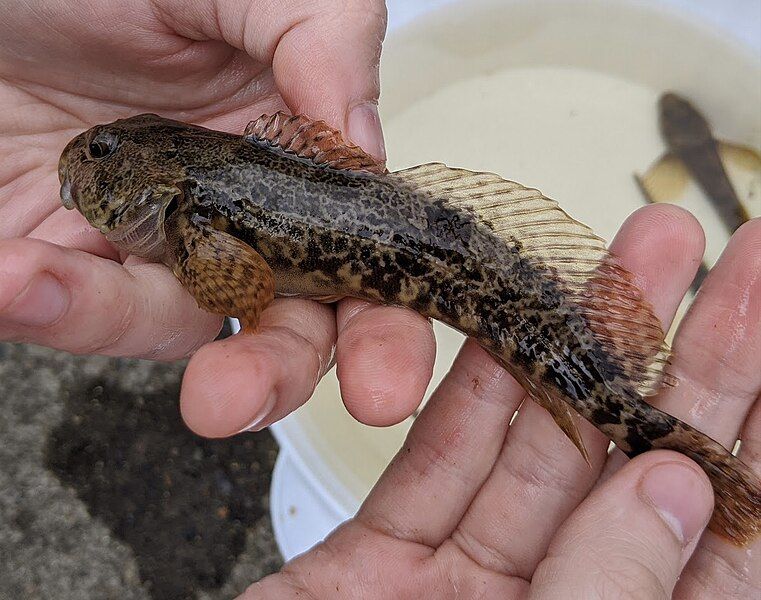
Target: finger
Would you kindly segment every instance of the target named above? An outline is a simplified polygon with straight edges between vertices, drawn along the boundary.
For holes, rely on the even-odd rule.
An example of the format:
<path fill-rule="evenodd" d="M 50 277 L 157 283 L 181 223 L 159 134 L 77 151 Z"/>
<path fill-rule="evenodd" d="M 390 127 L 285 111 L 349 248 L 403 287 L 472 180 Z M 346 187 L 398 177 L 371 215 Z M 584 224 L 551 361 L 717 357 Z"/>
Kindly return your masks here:
<path fill-rule="evenodd" d="M 631 461 L 602 486 L 596 490 L 574 511 L 553 540 L 546 555 L 533 574 L 531 598 L 566 598 L 611 597 L 671 598 L 673 589 L 709 518 L 714 503 L 710 484 L 700 468 L 683 456 L 669 452 L 659 451 L 643 455 Z"/>
<path fill-rule="evenodd" d="M 703 431 L 730 449 L 734 445 L 746 416 L 761 390 L 761 371 L 759 357 L 761 353 L 761 247 L 761 219 L 754 219 L 741 227 L 731 239 L 722 255 L 708 276 L 679 328 L 675 340 L 670 371 L 679 381 L 679 386 L 665 390 L 652 403 Z"/>
<path fill-rule="evenodd" d="M 489 473 L 503 443 L 510 419 L 523 396 L 523 391 L 516 381 L 473 341 L 467 341 L 452 367 L 414 424 L 404 445 L 389 466 L 359 512 L 358 520 L 395 537 L 436 547 L 450 534 Z"/>
<path fill-rule="evenodd" d="M 116 262 L 38 240 L 18 239 L 0 242 L 0 340 L 29 342 L 77 353 L 101 354 L 171 360 L 186 356 L 217 335 L 222 319 L 200 310 L 166 267 L 154 264 L 140 264 L 128 269 Z"/>
<path fill-rule="evenodd" d="M 410 310 L 375 305 L 351 299 L 345 299 L 338 304 L 337 315 L 338 338 L 336 350 L 337 371 L 343 400 L 349 412 L 361 422 L 377 426 L 392 425 L 408 417 L 419 405 L 431 378 L 435 359 L 436 345 L 431 324 L 428 320 Z"/>
<path fill-rule="evenodd" d="M 384 2 L 377 0 L 352 0 L 320 3 L 318 13 L 290 28 L 282 37 L 274 52 L 273 70 L 278 87 L 292 110 L 319 117 L 345 131 L 350 139 L 381 160 L 386 158 L 377 106 L 380 89 L 379 78 L 379 63 L 381 46 L 386 26 L 386 11 Z"/>
<path fill-rule="evenodd" d="M 579 427 L 592 463 L 591 469 L 568 439 L 563 435 L 548 413 L 532 402 L 526 402 L 521 408 L 507 437 L 507 441 L 490 477 L 464 517 L 453 538 L 476 561 L 487 568 L 529 579 L 557 528 L 588 493 L 597 478 L 607 455 L 608 440 L 588 422 L 579 420 Z M 699 224 L 686 212 L 671 206 L 659 205 L 638 210 L 623 225 L 612 246 L 624 265 L 634 273 L 637 283 L 651 301 L 657 315 L 666 323 L 673 315 L 692 279 L 703 249 L 703 239 Z M 681 268 L 673 265 L 675 255 L 687 257 Z"/>
<path fill-rule="evenodd" d="M 258 62 L 272 66 L 275 84 L 291 110 L 324 120 L 347 133 L 352 140 L 380 159 L 386 158 L 376 104 L 379 93 L 379 57 L 386 24 L 385 3 L 381 0 L 330 0 L 315 2 L 308 0 L 243 2 L 232 0 L 210 0 L 204 3 L 194 3 L 189 10 L 187 4 L 176 0 L 162 0 L 157 3 L 163 16 L 178 33 L 192 39 L 204 38 L 220 39 L 244 51 Z"/>
<path fill-rule="evenodd" d="M 634 282 L 651 304 L 665 331 L 669 328 L 681 301 L 689 287 L 701 263 L 705 247 L 705 238 L 702 227 L 692 214 L 674 205 L 663 204 L 644 207 L 634 212 L 622 226 L 611 245 L 611 251 L 620 257 L 624 266 L 635 276 Z"/>
<path fill-rule="evenodd" d="M 731 544 L 711 531 L 707 531 L 684 572 L 673 597 L 686 600 L 693 598 L 724 598 L 728 600 L 741 600 L 758 597 L 761 586 L 761 539 L 756 539 L 749 547 L 740 548 Z M 742 442 L 739 457 L 761 477 L 761 398 L 758 398 L 750 413 L 742 433 Z"/>
<path fill-rule="evenodd" d="M 28 237 L 47 241 L 57 245 L 80 250 L 92 254 L 113 260 L 118 260 L 120 254 L 105 238 L 100 232 L 89 224 L 79 211 L 73 210 L 68 210 L 64 207 L 60 207 L 34 229 Z"/>
<path fill-rule="evenodd" d="M 300 406 L 311 396 L 318 381 L 330 366 L 335 336 L 335 314 L 331 306 L 301 299 L 279 299 L 263 313 L 259 334 L 240 334 L 204 346 L 192 357 L 184 376 L 181 397 L 181 409 L 184 420 L 193 431 L 207 437 L 225 437 L 247 430 L 259 430 L 282 418 Z"/>
<path fill-rule="evenodd" d="M 699 428 L 730 448 L 740 432 L 742 441 L 739 457 L 761 476 L 761 373 L 758 356 L 761 352 L 761 219 L 755 219 L 738 229 L 706 281 L 678 332 L 675 364 L 681 385 L 663 395 L 661 406 Z M 704 536 L 678 587 L 678 598 L 705 597 L 748 598 L 758 595 L 761 583 L 761 540 L 746 548 L 737 548 L 709 530 Z"/>
<path fill-rule="evenodd" d="M 60 206 L 60 200 L 56 193 L 59 186 L 55 166 L 49 163 L 49 156 L 47 149 L 34 151 L 28 149 L 24 152 L 9 149 L 6 153 L 0 143 L 0 153 L 10 164 L 3 165 L 0 175 L 6 184 L 0 187 L 0 239 L 8 239 L 25 236 Z"/>

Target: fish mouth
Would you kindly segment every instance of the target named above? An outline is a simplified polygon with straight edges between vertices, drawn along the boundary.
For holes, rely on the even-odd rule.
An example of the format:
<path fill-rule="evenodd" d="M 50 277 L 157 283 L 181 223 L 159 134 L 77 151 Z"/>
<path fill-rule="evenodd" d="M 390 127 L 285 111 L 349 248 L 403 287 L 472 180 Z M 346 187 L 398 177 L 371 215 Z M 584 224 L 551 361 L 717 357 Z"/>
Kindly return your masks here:
<path fill-rule="evenodd" d="M 71 210 L 76 208 L 76 204 L 74 198 L 71 181 L 67 178 L 65 178 L 61 186 L 60 191 L 60 197 L 65 208 Z"/>
<path fill-rule="evenodd" d="M 60 192 L 60 197 L 63 204 L 66 209 L 71 210 L 77 208 L 77 204 L 75 200 L 76 188 L 72 183 L 70 178 L 68 160 L 66 156 L 66 152 L 65 151 L 59 162 L 58 169 L 58 178 L 61 183 Z"/>
<path fill-rule="evenodd" d="M 80 207 L 78 201 L 79 200 L 77 186 L 70 181 L 68 177 L 62 177 L 62 182 L 60 190 L 60 196 L 63 206 L 68 210 L 76 209 L 83 214 L 90 224 L 100 230 L 104 234 L 109 232 L 111 228 L 107 223 L 101 224 L 86 214 Z"/>

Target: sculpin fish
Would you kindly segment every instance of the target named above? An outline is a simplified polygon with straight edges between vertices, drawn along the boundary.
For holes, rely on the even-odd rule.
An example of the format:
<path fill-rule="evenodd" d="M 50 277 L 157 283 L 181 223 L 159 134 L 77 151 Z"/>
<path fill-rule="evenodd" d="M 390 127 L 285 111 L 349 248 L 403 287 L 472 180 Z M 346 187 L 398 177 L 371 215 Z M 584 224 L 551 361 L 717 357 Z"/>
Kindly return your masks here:
<path fill-rule="evenodd" d="M 753 149 L 718 140 L 713 134 L 709 123 L 693 104 L 671 91 L 660 96 L 658 104 L 660 133 L 668 149 L 648 170 L 643 177 L 635 174 L 635 180 L 647 201 L 653 203 L 660 194 L 660 189 L 673 186 L 675 180 L 686 179 L 688 173 L 696 181 L 716 211 L 729 233 L 733 233 L 750 217 L 731 182 L 725 167 L 723 154 L 750 157 L 751 162 L 761 163 L 758 154 Z M 710 269 L 702 262 L 692 287 L 696 293 Z"/>
<path fill-rule="evenodd" d="M 656 447 L 680 451 L 699 463 L 712 481 L 717 499 L 711 527 L 737 544 L 749 543 L 761 530 L 761 483 L 754 473 L 717 442 L 644 401 L 664 384 L 668 353 L 660 323 L 628 273 L 605 248 L 604 242 L 538 191 L 490 174 L 427 164 L 392 173 L 324 123 L 278 113 L 250 123 L 243 135 L 224 133 L 144 114 L 95 127 L 71 140 L 63 152 L 59 167 L 62 200 L 68 208 L 76 208 L 119 249 L 166 264 L 204 310 L 240 318 L 244 332 L 256 333 L 261 311 L 278 295 L 296 295 L 324 300 L 348 296 L 409 308 L 446 323 L 475 339 L 521 382 L 529 396 L 550 412 L 559 426 L 587 458 L 577 427 L 577 412 L 601 430 L 631 457 Z"/>
<path fill-rule="evenodd" d="M 714 205 L 728 230 L 732 233 L 750 218 L 730 181 L 719 152 L 720 142 L 715 138 L 705 117 L 687 100 L 673 93 L 666 93 L 659 99 L 660 123 L 661 133 L 671 153 L 683 163 Z"/>

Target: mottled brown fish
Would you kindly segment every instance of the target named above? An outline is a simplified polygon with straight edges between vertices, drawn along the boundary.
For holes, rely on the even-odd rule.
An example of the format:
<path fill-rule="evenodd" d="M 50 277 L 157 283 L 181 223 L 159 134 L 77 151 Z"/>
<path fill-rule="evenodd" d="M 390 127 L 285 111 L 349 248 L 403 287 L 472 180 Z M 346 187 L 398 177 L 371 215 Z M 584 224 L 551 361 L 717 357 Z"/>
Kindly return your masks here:
<path fill-rule="evenodd" d="M 681 161 L 715 207 L 728 230 L 731 234 L 750 218 L 728 176 L 719 152 L 719 141 L 715 138 L 705 117 L 686 99 L 674 93 L 666 93 L 659 99 L 659 123 L 662 136 L 672 154 Z"/>
<path fill-rule="evenodd" d="M 595 425 L 631 456 L 656 448 L 674 449 L 695 459 L 708 474 L 717 495 L 712 527 L 736 543 L 747 543 L 761 531 L 761 484 L 755 474 L 717 442 L 644 401 L 662 385 L 668 352 L 659 322 L 630 276 L 606 250 L 603 241 L 536 190 L 483 173 L 429 164 L 391 173 L 324 123 L 280 113 L 251 122 L 243 136 L 214 131 L 146 114 L 95 127 L 73 139 L 62 153 L 59 169 L 63 204 L 77 209 L 118 248 L 166 264 L 206 311 L 239 317 L 246 331 L 255 333 L 262 310 L 279 294 L 325 299 L 347 296 L 409 308 L 445 322 L 477 340 L 521 382 L 529 395 L 552 414 L 556 422 L 586 457 L 574 410 Z"/>
<path fill-rule="evenodd" d="M 710 125 L 702 113 L 685 98 L 673 92 L 667 92 L 661 96 L 658 103 L 660 133 L 668 149 L 643 176 L 635 175 L 635 180 L 648 202 L 654 202 L 664 181 L 675 178 L 684 179 L 682 174 L 685 169 L 699 185 L 709 201 L 714 207 L 729 233 L 733 233 L 750 218 L 728 176 L 720 150 L 756 154 L 752 149 L 719 141 L 713 134 Z M 702 262 L 692 285 L 693 291 L 697 291 L 708 273 L 708 267 Z"/>

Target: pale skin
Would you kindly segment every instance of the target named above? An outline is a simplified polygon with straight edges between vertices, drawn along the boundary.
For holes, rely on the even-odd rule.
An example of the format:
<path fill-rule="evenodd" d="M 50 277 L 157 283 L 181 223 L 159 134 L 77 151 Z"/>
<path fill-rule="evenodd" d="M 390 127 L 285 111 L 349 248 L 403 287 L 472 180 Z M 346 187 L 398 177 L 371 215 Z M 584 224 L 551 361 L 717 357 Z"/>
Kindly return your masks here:
<path fill-rule="evenodd" d="M 435 350 L 430 324 L 412 312 L 345 300 L 334 306 L 299 300 L 279 300 L 264 312 L 260 334 L 212 342 L 221 320 L 200 311 L 165 268 L 119 256 L 76 212 L 60 209 L 55 169 L 59 152 L 72 136 L 95 123 L 146 111 L 237 132 L 259 114 L 285 108 L 327 120 L 377 156 L 382 154 L 382 137 L 372 106 L 378 94 L 377 61 L 386 18 L 382 4 L 369 0 L 172 2 L 168 0 L 70 3 L 23 1 L 0 17 L 0 248 L 0 340 L 33 342 L 75 352 L 172 359 L 193 355 L 184 379 L 181 406 L 186 423 L 200 435 L 220 437 L 271 424 L 304 403 L 335 354 L 345 405 L 357 419 L 379 426 L 399 421 L 415 410 L 430 376 Z M 703 530 L 713 502 L 709 486 L 697 466 L 679 455 L 657 451 L 627 463 L 617 454 L 606 460 L 606 440 L 585 423 L 582 432 L 593 463 L 589 468 L 543 410 L 528 401 L 511 427 L 508 419 L 524 398 L 520 386 L 473 344 L 467 344 L 438 393 L 416 423 L 408 441 L 358 515 L 321 546 L 249 589 L 245 597 L 384 598 L 585 597 L 678 598 L 749 598 L 761 592 L 760 543 L 742 550 Z M 761 470 L 761 221 L 753 220 L 736 233 L 677 335 L 672 372 L 681 382 L 653 399 L 654 403 L 729 446 L 742 434 L 742 458 Z M 613 245 L 667 326 L 701 259 L 704 236 L 694 218 L 674 207 L 652 206 L 635 213 L 623 226 Z"/>

